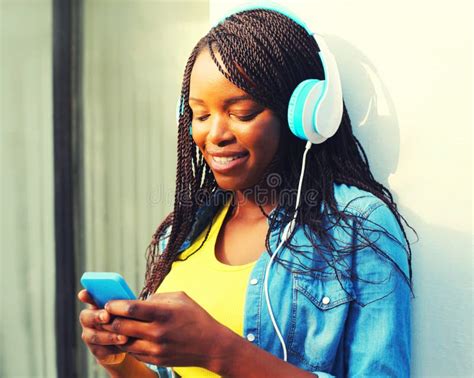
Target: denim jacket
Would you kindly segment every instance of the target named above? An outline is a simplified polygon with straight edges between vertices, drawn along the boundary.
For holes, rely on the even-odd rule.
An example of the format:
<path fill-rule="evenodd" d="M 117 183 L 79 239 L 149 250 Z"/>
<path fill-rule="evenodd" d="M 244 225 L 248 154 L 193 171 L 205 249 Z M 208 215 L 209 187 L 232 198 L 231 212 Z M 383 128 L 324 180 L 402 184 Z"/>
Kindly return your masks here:
<path fill-rule="evenodd" d="M 410 377 L 411 337 L 411 291 L 402 274 L 389 260 L 396 262 L 407 278 L 409 273 L 406 245 L 401 229 L 394 215 L 383 201 L 370 193 L 346 184 L 335 184 L 334 191 L 336 201 L 340 209 L 368 220 L 364 222 L 372 230 L 367 237 L 375 245 L 363 247 L 367 241 L 354 253 L 338 254 L 332 252 L 332 258 L 315 259 L 314 250 L 303 228 L 296 229 L 291 245 L 298 246 L 298 254 L 292 253 L 287 249 L 281 249 L 277 257 L 293 262 L 296 267 L 311 267 L 319 270 L 307 274 L 304 269 L 286 269 L 275 261 L 271 267 L 269 275 L 269 294 L 274 315 L 287 347 L 289 363 L 322 377 Z M 273 327 L 266 304 L 263 284 L 266 265 L 270 259 L 268 253 L 263 253 L 252 270 L 247 287 L 244 317 L 244 338 L 283 360 L 283 353 L 281 345 Z M 181 251 L 187 248 L 213 218 L 219 207 L 207 206 L 200 209 L 192 230 Z M 354 226 L 350 224 L 337 224 L 329 230 L 337 241 L 336 246 L 355 246 L 363 242 L 354 236 Z M 164 377 L 173 377 L 172 368 L 147 365 Z M 270 237 L 270 245 L 273 252 L 279 243 L 280 230 L 273 230 Z M 358 280 L 339 274 L 340 269 L 357 274 Z M 385 254 L 385 258 L 376 253 L 377 247 Z M 164 250 L 167 242 L 161 241 L 160 250 Z M 382 229 L 392 236 L 377 232 Z M 331 266 L 337 265 L 339 270 L 334 270 Z"/>

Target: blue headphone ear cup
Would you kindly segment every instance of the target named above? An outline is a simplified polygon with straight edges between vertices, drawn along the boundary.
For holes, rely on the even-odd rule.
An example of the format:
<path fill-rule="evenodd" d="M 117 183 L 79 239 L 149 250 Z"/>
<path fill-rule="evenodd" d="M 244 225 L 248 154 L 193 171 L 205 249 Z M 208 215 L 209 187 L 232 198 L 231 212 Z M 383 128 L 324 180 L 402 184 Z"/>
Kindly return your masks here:
<path fill-rule="evenodd" d="M 290 98 L 288 109 L 288 121 L 289 127 L 293 134 L 299 138 L 305 140 L 307 140 L 304 130 L 302 120 L 302 111 L 307 93 L 310 88 L 311 80 L 306 80 L 301 82 L 300 82 L 293 92 Z"/>
<path fill-rule="evenodd" d="M 292 133 L 301 139 L 309 141 L 316 144 L 324 142 L 327 138 L 321 135 L 317 131 L 317 126 L 314 122 L 316 112 L 319 106 L 320 106 L 322 94 L 324 93 L 325 81 L 316 79 L 308 79 L 301 82 L 294 90 L 290 99 L 288 111 L 288 123 Z"/>

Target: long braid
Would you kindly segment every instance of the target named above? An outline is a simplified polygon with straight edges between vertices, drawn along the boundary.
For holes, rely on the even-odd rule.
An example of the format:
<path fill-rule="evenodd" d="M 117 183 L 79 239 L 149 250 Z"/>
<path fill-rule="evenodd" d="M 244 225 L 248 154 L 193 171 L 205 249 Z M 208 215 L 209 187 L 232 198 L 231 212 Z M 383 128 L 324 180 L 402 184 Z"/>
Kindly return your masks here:
<path fill-rule="evenodd" d="M 278 208 L 287 217 L 282 222 L 286 222 L 293 217 L 296 193 L 301 168 L 300 161 L 306 144 L 290 132 L 286 119 L 289 99 L 297 83 L 309 78 L 324 78 L 324 70 L 317 55 L 319 51 L 316 41 L 299 25 L 289 18 L 275 11 L 258 9 L 235 13 L 212 29 L 196 44 L 185 67 L 182 86 L 183 110 L 179 120 L 175 202 L 173 210 L 158 227 L 147 250 L 147 269 L 144 287 L 139 297 L 144 298 L 154 293 L 168 273 L 193 225 L 198 207 L 194 197 L 197 192 L 213 193 L 218 188 L 213 174 L 188 132 L 193 115 L 188 103 L 191 71 L 197 56 L 202 50 L 207 49 L 220 72 L 232 83 L 250 95 L 263 106 L 272 110 L 281 122 L 280 144 L 276 155 L 262 176 L 259 185 L 265 184 L 267 176 L 272 173 L 279 173 L 281 180 L 278 190 L 289 190 L 292 194 L 279 201 Z M 334 255 L 335 246 L 325 226 L 328 213 L 343 221 L 360 221 L 339 208 L 335 198 L 334 183 L 352 185 L 371 193 L 383 201 L 394 214 L 406 240 L 409 269 L 409 277 L 404 277 L 412 289 L 411 249 L 401 219 L 417 234 L 399 213 L 390 191 L 373 178 L 365 151 L 353 133 L 350 118 L 344 105 L 341 125 L 333 137 L 309 151 L 305 179 L 303 183 L 303 193 L 315 192 L 315 201 L 302 207 L 296 220 L 298 225 L 308 225 L 312 233 L 306 234 L 313 244 L 315 253 L 324 258 L 336 269 L 326 257 L 326 251 Z M 270 217 L 270 227 L 265 242 L 268 253 L 270 253 L 270 232 L 283 224 L 275 217 Z M 157 245 L 171 226 L 167 248 L 159 254 Z M 349 248 L 338 248 L 336 262 L 346 254 L 355 252 Z M 276 261 L 286 266 L 286 261 L 276 257 Z M 286 245 L 292 251 L 291 238 Z M 378 252 L 390 259 L 382 250 Z M 319 239 L 319 246 L 315 238 L 315 234 Z M 360 223 L 361 234 L 364 228 Z M 261 207 L 263 215 L 268 216 Z M 325 205 L 322 212 L 321 204 Z"/>
<path fill-rule="evenodd" d="M 193 164 L 199 164 L 192 151 L 196 148 L 189 136 L 188 129 L 191 122 L 191 116 L 187 100 L 184 104 L 185 111 L 179 118 L 177 154 L 176 186 L 173 212 L 169 214 L 156 230 L 147 249 L 147 263 L 144 287 L 139 296 L 143 299 L 154 293 L 170 270 L 175 257 L 191 228 L 195 212 L 195 205 L 190 201 L 192 190 L 196 188 L 196 181 L 193 175 Z M 192 68 L 200 48 L 198 44 L 193 50 L 185 68 L 182 92 L 182 98 L 189 98 L 190 79 Z M 161 238 L 165 237 L 165 232 L 168 227 L 171 227 L 167 248 L 163 251 L 158 251 Z M 190 199 L 183 201 L 183 196 Z"/>

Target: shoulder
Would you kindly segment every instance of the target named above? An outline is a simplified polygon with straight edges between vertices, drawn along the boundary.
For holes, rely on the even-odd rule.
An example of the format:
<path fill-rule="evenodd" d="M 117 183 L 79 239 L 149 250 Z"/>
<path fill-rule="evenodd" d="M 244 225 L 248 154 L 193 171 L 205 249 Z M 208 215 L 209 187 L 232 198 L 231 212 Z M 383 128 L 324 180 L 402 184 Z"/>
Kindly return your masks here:
<path fill-rule="evenodd" d="M 400 225 L 392 209 L 381 199 L 375 195 L 367 191 L 361 189 L 357 187 L 344 184 L 335 184 L 334 189 L 334 195 L 339 211 L 344 211 L 349 214 L 359 217 L 367 228 L 390 232 L 395 234 L 398 239 L 403 239 Z"/>
<path fill-rule="evenodd" d="M 366 216 L 377 207 L 384 206 L 388 207 L 382 200 L 370 192 L 364 190 L 352 185 L 342 184 L 334 184 L 334 196 L 339 210 L 348 212 L 355 215 Z"/>
<path fill-rule="evenodd" d="M 404 232 L 398 218 L 387 204 L 382 200 L 373 194 L 357 187 L 344 184 L 335 184 L 334 194 L 339 210 L 348 213 L 357 217 L 359 221 L 355 230 L 356 234 L 355 238 L 356 242 L 359 246 L 367 244 L 370 245 L 368 249 L 377 254 L 381 253 L 397 264 L 407 277 L 409 274 L 409 269 L 407 257 L 408 248 Z"/>
<path fill-rule="evenodd" d="M 210 225 L 218 212 L 226 205 L 229 198 L 225 191 L 219 189 L 212 193 L 210 198 L 201 205 L 197 210 L 191 221 L 191 229 L 188 234 L 185 241 L 181 246 L 179 250 L 182 252 L 191 245 L 194 240 L 202 233 L 204 229 Z M 162 254 L 165 249 L 172 231 L 172 227 L 170 224 L 163 232 L 159 238 L 159 254 Z"/>
<path fill-rule="evenodd" d="M 372 231 L 387 231 L 400 241 L 404 240 L 404 235 L 397 217 L 389 206 L 381 199 L 370 192 L 361 189 L 355 186 L 344 184 L 334 184 L 334 196 L 339 211 L 343 211 L 347 214 L 357 217 L 363 223 L 362 226 Z"/>

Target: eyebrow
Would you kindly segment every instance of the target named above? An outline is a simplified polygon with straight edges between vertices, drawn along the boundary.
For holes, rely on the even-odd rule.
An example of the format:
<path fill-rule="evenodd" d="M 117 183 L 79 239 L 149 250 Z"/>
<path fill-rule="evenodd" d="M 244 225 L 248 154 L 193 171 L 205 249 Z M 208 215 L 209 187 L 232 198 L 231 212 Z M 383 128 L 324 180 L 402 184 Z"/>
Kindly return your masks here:
<path fill-rule="evenodd" d="M 247 100 L 252 100 L 253 102 L 253 98 L 251 96 L 247 95 L 240 95 L 242 96 L 237 96 L 229 98 L 225 100 L 224 101 L 224 105 L 228 106 L 237 102 Z M 191 97 L 189 99 L 190 101 L 194 101 L 200 103 L 204 103 L 204 100 Z"/>

